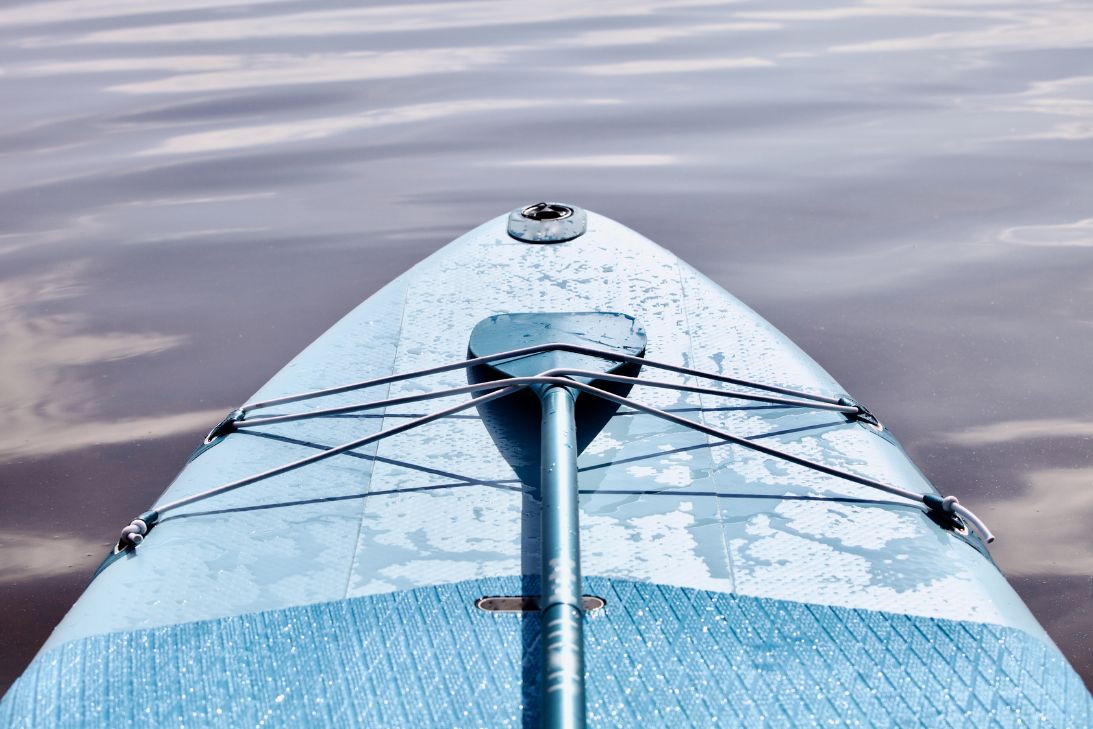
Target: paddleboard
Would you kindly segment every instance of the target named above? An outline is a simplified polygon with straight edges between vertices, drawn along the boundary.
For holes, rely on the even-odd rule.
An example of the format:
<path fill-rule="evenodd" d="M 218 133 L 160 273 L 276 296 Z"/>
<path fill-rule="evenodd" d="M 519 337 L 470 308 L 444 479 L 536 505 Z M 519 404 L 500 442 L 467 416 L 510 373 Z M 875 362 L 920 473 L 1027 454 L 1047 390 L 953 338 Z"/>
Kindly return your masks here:
<path fill-rule="evenodd" d="M 807 355 L 761 317 L 670 252 L 608 218 L 570 206 L 544 203 L 493 219 L 440 249 L 365 301 L 288 364 L 255 395 L 214 430 L 147 514 L 134 516 L 92 582 L 0 705 L 3 726 L 537 726 L 555 689 L 571 699 L 555 726 L 1091 726 L 1093 701 L 1081 681 L 992 562 L 984 533 L 930 485 L 889 431 Z M 600 366 L 598 372 L 641 382 L 583 379 L 576 406 L 574 540 L 580 604 L 571 643 L 581 675 L 554 689 L 547 623 L 541 619 L 545 533 L 543 489 L 557 475 L 533 446 L 549 434 L 530 383 L 508 399 L 470 404 L 515 377 Z M 555 342 L 571 347 L 563 358 L 475 377 L 461 362 Z M 610 314 L 628 330 L 608 342 L 596 317 L 561 326 L 556 315 Z M 609 391 L 622 401 L 606 401 L 590 389 Z"/>

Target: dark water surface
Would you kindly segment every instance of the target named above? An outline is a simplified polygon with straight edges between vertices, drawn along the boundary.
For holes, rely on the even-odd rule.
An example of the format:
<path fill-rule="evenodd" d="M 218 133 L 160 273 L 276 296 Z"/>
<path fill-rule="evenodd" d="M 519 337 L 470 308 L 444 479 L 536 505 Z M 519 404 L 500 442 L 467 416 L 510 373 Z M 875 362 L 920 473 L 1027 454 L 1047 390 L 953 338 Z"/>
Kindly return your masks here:
<path fill-rule="evenodd" d="M 0 653 L 0 690 L 16 677 L 78 594 L 121 526 L 152 503 L 208 428 L 339 317 L 405 268 L 475 225 L 520 204 L 546 198 L 569 200 L 617 219 L 665 245 L 750 304 L 805 348 L 888 424 L 943 493 L 956 493 L 1000 535 L 993 555 L 1087 682 L 1093 675 L 1093 163 L 1093 5 L 1063 2 L 887 1 L 847 4 L 640 0 L 530 4 L 477 1 L 388 5 L 286 0 L 42 0 L 0 6 Z"/>

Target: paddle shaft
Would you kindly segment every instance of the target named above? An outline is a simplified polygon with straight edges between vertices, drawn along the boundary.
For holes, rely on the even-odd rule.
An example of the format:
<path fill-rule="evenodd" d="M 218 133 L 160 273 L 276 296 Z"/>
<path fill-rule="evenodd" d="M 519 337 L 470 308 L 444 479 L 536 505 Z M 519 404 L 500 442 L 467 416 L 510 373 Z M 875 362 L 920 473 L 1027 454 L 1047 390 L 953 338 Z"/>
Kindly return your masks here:
<path fill-rule="evenodd" d="M 546 729 L 583 729 L 585 722 L 584 662 L 583 657 L 583 615 L 579 539 L 577 451 L 574 392 L 564 386 L 550 386 L 538 392 L 542 403 L 541 458 L 541 581 L 540 615 L 543 650 L 543 673 L 541 679 L 541 725 Z"/>

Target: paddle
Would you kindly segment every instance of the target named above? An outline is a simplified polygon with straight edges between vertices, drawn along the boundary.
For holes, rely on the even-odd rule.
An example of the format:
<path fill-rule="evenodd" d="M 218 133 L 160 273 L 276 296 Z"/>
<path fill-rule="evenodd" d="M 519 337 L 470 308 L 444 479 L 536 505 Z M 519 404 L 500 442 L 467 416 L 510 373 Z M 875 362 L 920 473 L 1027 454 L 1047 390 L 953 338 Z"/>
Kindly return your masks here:
<path fill-rule="evenodd" d="M 529 407 L 528 399 L 505 398 L 491 411 L 483 412 L 483 418 L 497 445 L 523 480 L 529 481 L 527 446 L 536 429 L 531 414 L 539 410 L 539 486 L 541 502 L 541 596 L 539 602 L 543 649 L 541 724 L 545 727 L 584 727 L 585 715 L 582 624 L 583 620 L 578 517 L 579 507 L 577 456 L 609 420 L 618 406 L 585 396 L 562 384 L 546 383 L 531 385 L 541 407 Z M 528 313 L 495 315 L 480 322 L 472 331 L 468 356 L 472 358 L 545 343 L 563 343 L 593 346 L 633 356 L 643 356 L 647 339 L 636 319 L 621 313 L 580 312 L 576 313 Z M 640 365 L 556 350 L 471 368 L 468 375 L 472 382 L 499 381 L 513 377 L 530 377 L 558 370 L 580 370 L 592 373 L 636 375 Z M 569 378 L 611 390 L 630 390 L 588 374 Z"/>

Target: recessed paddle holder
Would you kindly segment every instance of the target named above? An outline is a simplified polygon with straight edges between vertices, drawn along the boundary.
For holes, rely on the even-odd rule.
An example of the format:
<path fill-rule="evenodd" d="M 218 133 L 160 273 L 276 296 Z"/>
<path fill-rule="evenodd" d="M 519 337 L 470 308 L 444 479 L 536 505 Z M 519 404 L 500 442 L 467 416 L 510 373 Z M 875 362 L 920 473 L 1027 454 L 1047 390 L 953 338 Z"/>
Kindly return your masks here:
<path fill-rule="evenodd" d="M 468 358 L 427 368 L 247 404 L 233 411 L 208 434 L 204 448 L 214 447 L 235 432 L 274 424 L 385 408 L 465 394 L 470 399 L 285 464 L 154 507 L 129 523 L 99 571 L 146 543 L 154 526 L 171 520 L 170 511 L 272 478 L 476 407 L 499 449 L 526 484 L 539 484 L 542 526 L 541 543 L 542 595 L 536 602 L 544 628 L 543 724 L 551 728 L 584 726 L 582 613 L 589 608 L 582 597 L 578 513 L 577 456 L 621 405 L 767 456 L 890 494 L 921 506 L 939 527 L 963 531 L 969 524 L 984 543 L 995 539 L 984 523 L 952 496 L 916 492 L 820 463 L 649 405 L 628 396 L 633 387 L 651 387 L 776 405 L 842 413 L 851 421 L 878 432 L 884 429 L 868 411 L 846 395 L 831 397 L 698 370 L 646 358 L 646 335 L 635 318 L 614 312 L 499 314 L 481 321 L 471 334 Z M 257 411 L 461 369 L 468 372 L 469 384 L 436 391 L 264 417 Z M 682 382 L 707 381 L 715 386 L 657 381 L 637 377 L 644 368 L 683 374 Z"/>

